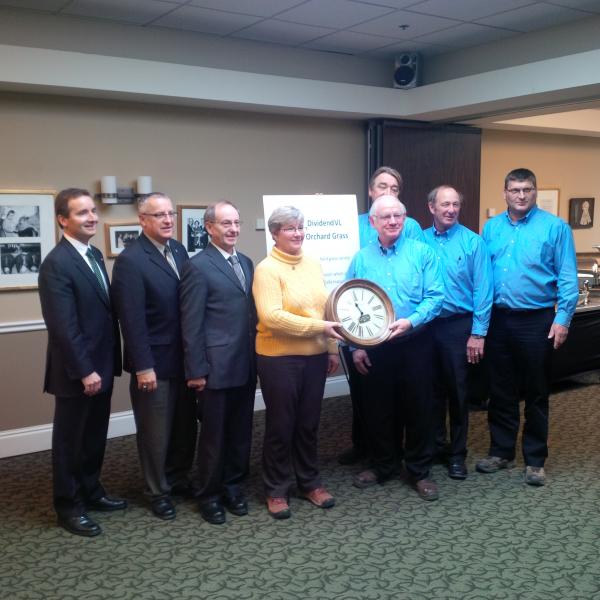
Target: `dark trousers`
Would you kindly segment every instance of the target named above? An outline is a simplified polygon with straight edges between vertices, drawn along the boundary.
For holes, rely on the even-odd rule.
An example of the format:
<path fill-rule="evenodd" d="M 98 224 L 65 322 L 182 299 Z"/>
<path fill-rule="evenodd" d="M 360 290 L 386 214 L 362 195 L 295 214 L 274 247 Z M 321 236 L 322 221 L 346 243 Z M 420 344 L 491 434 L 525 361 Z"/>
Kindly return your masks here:
<path fill-rule="evenodd" d="M 549 393 L 552 341 L 547 337 L 555 315 L 553 308 L 531 311 L 511 311 L 494 307 L 487 339 L 490 376 L 490 400 L 488 414 L 491 441 L 490 446 L 490 455 L 502 457 L 510 460 L 514 459 L 520 420 L 519 406 L 520 390 L 522 386 L 525 402 L 525 420 L 523 432 L 523 453 L 526 465 L 539 467 L 543 466 L 548 452 L 547 448 L 549 405 Z"/>
<path fill-rule="evenodd" d="M 56 397 L 52 437 L 53 493 L 54 508 L 59 515 L 65 517 L 77 516 L 84 513 L 86 502 L 96 500 L 106 494 L 100 482 L 100 474 L 104 457 L 110 410 L 110 402 L 112 390 L 94 396 Z"/>
<path fill-rule="evenodd" d="M 197 468 L 193 483 L 194 494 L 200 502 L 220 500 L 223 495 L 233 498 L 241 493 L 240 484 L 248 474 L 252 432 L 252 423 L 256 383 L 256 377 L 252 376 L 246 385 L 232 388 L 220 389 L 206 389 L 198 394 L 198 410 L 201 421 L 197 452 Z"/>
<path fill-rule="evenodd" d="M 425 327 L 404 338 L 399 338 L 366 351 L 372 364 L 367 375 L 362 377 L 364 405 L 362 409 L 368 434 L 371 467 L 381 480 L 391 477 L 396 468 L 397 430 L 397 418 L 402 418 L 405 425 L 405 466 L 410 476 L 416 480 L 427 478 L 431 467 L 433 442 L 432 339 L 430 329 Z"/>
<path fill-rule="evenodd" d="M 450 442 L 448 456 L 449 462 L 463 461 L 467 454 L 468 419 L 469 415 L 468 404 L 468 395 L 470 379 L 470 366 L 467 360 L 466 347 L 472 328 L 472 314 L 466 314 L 434 319 L 431 326 L 434 343 L 434 374 L 433 389 L 435 406 L 434 413 L 435 443 L 438 452 L 443 449 L 446 437 L 446 415 L 449 414 Z"/>
<path fill-rule="evenodd" d="M 130 394 L 137 432 L 136 438 L 141 467 L 149 494 L 154 497 L 168 496 L 173 485 L 186 485 L 188 481 L 187 477 L 193 463 L 197 431 L 197 420 L 194 394 L 188 390 L 183 379 L 177 378 L 158 380 L 156 390 L 152 392 L 145 392 L 138 389 L 137 378 L 134 373 L 130 380 Z"/>
<path fill-rule="evenodd" d="M 266 411 L 265 434 L 263 448 L 263 481 L 266 495 L 272 497 L 286 497 L 295 477 L 300 492 L 307 492 L 322 486 L 318 465 L 318 430 L 328 362 L 327 353 L 310 356 L 280 356 L 274 357 L 258 356 L 258 370 Z"/>

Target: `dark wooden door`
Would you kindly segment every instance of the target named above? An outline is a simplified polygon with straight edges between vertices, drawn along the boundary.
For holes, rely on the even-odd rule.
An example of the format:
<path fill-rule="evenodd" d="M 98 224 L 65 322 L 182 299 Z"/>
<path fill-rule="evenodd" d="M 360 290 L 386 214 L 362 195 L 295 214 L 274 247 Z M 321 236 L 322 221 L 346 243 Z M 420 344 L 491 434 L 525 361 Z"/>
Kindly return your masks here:
<path fill-rule="evenodd" d="M 465 195 L 459 222 L 475 231 L 479 232 L 481 142 L 481 129 L 458 125 L 443 125 L 399 121 L 374 121 L 369 124 L 370 151 L 369 162 L 370 174 L 380 165 L 388 165 L 398 170 L 404 178 L 404 187 L 401 199 L 407 207 L 408 214 L 417 220 L 423 228 L 431 227 L 432 221 L 427 205 L 427 195 L 434 187 L 446 183 Z"/>

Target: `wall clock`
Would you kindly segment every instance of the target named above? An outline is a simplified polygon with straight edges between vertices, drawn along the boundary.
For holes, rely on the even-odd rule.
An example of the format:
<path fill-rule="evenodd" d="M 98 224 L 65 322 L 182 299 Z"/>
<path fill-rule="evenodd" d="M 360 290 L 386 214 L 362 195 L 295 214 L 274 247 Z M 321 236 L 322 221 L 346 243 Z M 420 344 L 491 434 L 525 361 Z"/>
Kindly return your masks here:
<path fill-rule="evenodd" d="M 391 333 L 389 328 L 395 319 L 393 305 L 387 294 L 380 286 L 366 279 L 351 279 L 341 284 L 332 291 L 328 298 L 325 309 L 326 320 L 340 322 L 342 327 L 337 330 L 351 345 L 362 347 L 372 347 L 385 341 Z"/>

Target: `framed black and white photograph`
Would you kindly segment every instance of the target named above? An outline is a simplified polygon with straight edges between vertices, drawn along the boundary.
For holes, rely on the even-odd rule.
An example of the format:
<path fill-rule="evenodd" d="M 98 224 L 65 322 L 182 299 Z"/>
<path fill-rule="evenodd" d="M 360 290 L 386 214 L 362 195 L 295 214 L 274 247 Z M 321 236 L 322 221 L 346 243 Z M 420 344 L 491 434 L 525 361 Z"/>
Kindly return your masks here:
<path fill-rule="evenodd" d="M 105 223 L 105 242 L 106 256 L 112 258 L 116 257 L 129 245 L 138 238 L 142 230 L 139 223 Z"/>
<path fill-rule="evenodd" d="M 186 249 L 191 257 L 205 249 L 209 241 L 209 237 L 208 233 L 204 227 L 204 214 L 206 210 L 207 206 L 183 205 L 177 205 L 178 221 L 178 229 L 179 239 Z"/>
<path fill-rule="evenodd" d="M 593 227 L 595 198 L 571 198 L 569 202 L 569 225 L 574 229 L 584 229 Z"/>
<path fill-rule="evenodd" d="M 0 291 L 36 288 L 37 284 L 39 267 L 44 258 L 56 243 L 57 227 L 55 222 L 53 202 L 55 192 L 50 190 L 0 190 Z"/>

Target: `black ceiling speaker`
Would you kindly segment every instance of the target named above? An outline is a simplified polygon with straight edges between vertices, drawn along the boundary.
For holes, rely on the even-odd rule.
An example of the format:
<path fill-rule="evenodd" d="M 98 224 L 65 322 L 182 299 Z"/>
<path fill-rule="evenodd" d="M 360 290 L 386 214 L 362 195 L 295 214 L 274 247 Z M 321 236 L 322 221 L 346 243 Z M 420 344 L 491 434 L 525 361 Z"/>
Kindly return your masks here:
<path fill-rule="evenodd" d="M 420 85 L 422 62 L 421 56 L 416 52 L 406 52 L 397 56 L 395 60 L 394 80 L 393 84 L 395 88 L 402 89 L 410 89 Z"/>

